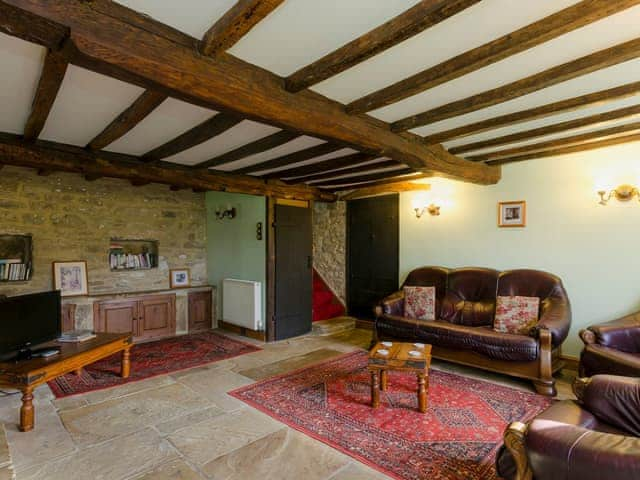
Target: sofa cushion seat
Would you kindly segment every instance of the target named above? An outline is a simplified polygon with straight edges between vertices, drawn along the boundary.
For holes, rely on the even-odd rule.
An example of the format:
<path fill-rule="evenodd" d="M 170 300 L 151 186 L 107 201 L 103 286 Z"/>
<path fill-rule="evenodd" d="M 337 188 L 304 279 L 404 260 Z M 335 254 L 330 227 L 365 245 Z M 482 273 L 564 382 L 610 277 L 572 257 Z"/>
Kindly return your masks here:
<path fill-rule="evenodd" d="M 494 359 L 510 361 L 535 361 L 538 357 L 538 340 L 530 336 L 495 332 L 490 326 L 483 326 L 475 327 L 451 324 L 445 321 L 435 321 L 433 322 L 420 322 L 417 326 L 415 338 L 419 341 L 441 347 L 455 349 L 471 350 Z"/>

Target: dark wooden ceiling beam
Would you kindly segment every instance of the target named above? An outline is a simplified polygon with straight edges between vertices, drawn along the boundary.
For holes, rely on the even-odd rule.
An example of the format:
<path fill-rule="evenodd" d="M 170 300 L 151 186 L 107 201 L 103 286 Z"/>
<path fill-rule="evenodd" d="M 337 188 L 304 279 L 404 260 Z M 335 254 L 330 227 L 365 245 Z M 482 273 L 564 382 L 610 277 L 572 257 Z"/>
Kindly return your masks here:
<path fill-rule="evenodd" d="M 292 94 L 283 89 L 283 78 L 227 54 L 220 54 L 214 59 L 200 54 L 192 47 L 173 39 L 174 32 L 155 20 L 125 9 L 126 15 L 102 6 L 115 4 L 103 1 L 87 2 L 77 0 L 1 0 L 6 4 L 20 7 L 24 10 L 71 29 L 70 39 L 64 52 L 72 63 L 145 88 L 164 91 L 171 96 L 219 111 L 232 111 L 243 117 L 349 146 L 359 151 L 389 157 L 420 170 L 438 171 L 441 176 L 479 184 L 495 184 L 500 178 L 500 169 L 472 163 L 450 154 L 440 146 L 427 146 L 414 135 L 399 135 L 390 131 L 388 124 L 367 116 L 352 116 L 345 113 L 343 105 L 308 90 Z"/>
<path fill-rule="evenodd" d="M 327 190 L 335 192 L 354 190 L 360 189 L 394 184 L 400 182 L 408 182 L 420 179 L 434 177 L 434 172 L 424 172 L 422 173 L 416 173 L 412 175 L 404 175 L 396 177 L 387 178 L 382 180 L 361 182 L 352 184 L 328 188 Z"/>
<path fill-rule="evenodd" d="M 488 163 L 497 165 L 501 165 L 523 161 L 540 159 L 587 151 L 604 148 L 627 143 L 640 142 L 640 133 L 634 133 L 636 134 L 618 136 L 590 142 L 558 148 L 541 151 L 525 154 L 502 158 L 498 160 L 494 160 Z"/>
<path fill-rule="evenodd" d="M 451 153 L 460 154 L 482 149 L 504 145 L 521 141 L 529 140 L 553 134 L 565 132 L 579 128 L 592 126 L 593 127 L 610 121 L 628 119 L 640 115 L 640 105 L 633 106 L 614 110 L 577 119 L 523 131 L 487 140 L 475 142 L 448 149 Z"/>
<path fill-rule="evenodd" d="M 379 90 L 353 102 L 346 107 L 349 113 L 360 113 L 377 109 L 397 102 L 512 56 L 591 23 L 636 5 L 640 4 L 640 0 L 628 0 L 612 2 L 608 0 L 584 0 L 513 32 L 452 58 L 383 89 Z"/>
<path fill-rule="evenodd" d="M 542 142 L 502 150 L 468 157 L 472 161 L 488 161 L 540 151 L 558 148 L 582 143 L 635 131 L 640 130 L 640 121 L 608 128 Z"/>
<path fill-rule="evenodd" d="M 246 174 L 275 169 L 288 165 L 293 164 L 318 157 L 332 153 L 345 148 L 344 146 L 334 144 L 330 142 L 326 142 L 318 145 L 301 150 L 269 160 L 255 164 L 232 170 L 233 173 Z"/>
<path fill-rule="evenodd" d="M 429 184 L 419 183 L 414 183 L 409 181 L 401 182 L 396 182 L 375 186 L 363 188 L 354 191 L 339 195 L 339 200 L 346 201 L 361 198 L 394 193 L 399 193 L 409 191 L 428 191 L 432 188 Z"/>
<path fill-rule="evenodd" d="M 199 47 L 200 51 L 205 55 L 214 56 L 229 49 L 245 35 L 256 25 L 280 5 L 285 0 L 238 0 L 236 4 L 228 11 L 207 31 L 202 40 Z"/>
<path fill-rule="evenodd" d="M 87 145 L 87 148 L 94 150 L 101 150 L 123 136 L 131 130 L 168 98 L 165 94 L 151 90 L 146 90 L 136 99 L 134 103 L 125 110 Z"/>
<path fill-rule="evenodd" d="M 468 113 L 482 109 L 520 97 L 589 73 L 640 57 L 640 38 L 635 39 L 551 68 L 500 87 L 471 96 L 392 123 L 391 128 L 395 132 L 407 130 Z"/>
<path fill-rule="evenodd" d="M 414 170 L 408 167 L 396 170 L 372 173 L 355 177 L 335 179 L 321 182 L 313 185 L 316 187 L 325 188 L 335 185 L 339 185 L 355 183 L 361 183 L 386 179 L 393 178 L 407 174 L 414 173 Z"/>
<path fill-rule="evenodd" d="M 543 118 L 556 114 L 569 112 L 588 107 L 596 106 L 604 103 L 631 97 L 640 93 L 640 81 L 600 91 L 575 97 L 544 105 L 507 114 L 440 132 L 424 137 L 424 142 L 428 144 L 436 144 L 502 127 Z"/>
<path fill-rule="evenodd" d="M 330 179 L 342 180 L 336 178 L 347 175 L 351 175 L 360 173 L 365 175 L 374 170 L 395 167 L 401 168 L 402 166 L 393 160 L 387 160 L 376 163 L 356 166 L 348 168 L 310 175 L 303 177 L 299 177 L 292 181 L 296 183 L 306 183 L 315 182 Z"/>
<path fill-rule="evenodd" d="M 299 133 L 282 130 L 266 137 L 262 138 L 206 161 L 195 165 L 194 168 L 210 168 L 234 162 L 262 152 L 267 151 L 285 144 L 301 136 Z"/>
<path fill-rule="evenodd" d="M 406 11 L 382 25 L 292 74 L 286 78 L 285 87 L 289 92 L 297 92 L 340 73 L 396 45 L 441 22 L 467 8 L 479 2 L 479 0 L 422 0 Z"/>
<path fill-rule="evenodd" d="M 365 153 L 358 153 L 350 154 L 311 164 L 291 168 L 274 172 L 265 176 L 267 178 L 290 178 L 308 175 L 353 166 L 357 164 L 374 160 L 379 157 L 375 155 L 363 154 Z"/>
<path fill-rule="evenodd" d="M 198 145 L 223 133 L 244 120 L 239 116 L 222 113 L 214 115 L 214 116 L 166 143 L 150 151 L 143 155 L 143 159 L 148 162 L 161 160 L 186 150 L 194 146 Z"/>
<path fill-rule="evenodd" d="M 46 141 L 27 142 L 19 135 L 0 133 L 0 164 L 4 164 L 39 169 L 78 173 L 90 179 L 105 177 L 118 178 L 136 182 L 146 182 L 170 185 L 179 185 L 188 188 L 260 195 L 272 195 L 277 197 L 307 200 L 334 201 L 336 196 L 305 185 L 287 185 L 281 182 L 264 181 L 253 177 L 212 172 L 207 170 L 196 170 L 180 165 L 159 165 L 142 163 L 139 157 L 102 151 L 94 152 L 75 146 Z"/>
<path fill-rule="evenodd" d="M 69 29 L 61 24 L 46 19 L 40 16 L 33 14 L 18 7 L 10 5 L 4 2 L 0 2 L 0 32 L 19 38 L 29 42 L 35 43 L 54 51 L 59 50 L 65 40 L 69 35 Z"/>
<path fill-rule="evenodd" d="M 46 54 L 43 67 L 34 99 L 32 105 L 32 109 L 25 126 L 24 133 L 25 140 L 35 140 L 40 134 L 50 113 L 60 88 L 66 72 L 68 64 L 66 60 L 50 50 Z"/>

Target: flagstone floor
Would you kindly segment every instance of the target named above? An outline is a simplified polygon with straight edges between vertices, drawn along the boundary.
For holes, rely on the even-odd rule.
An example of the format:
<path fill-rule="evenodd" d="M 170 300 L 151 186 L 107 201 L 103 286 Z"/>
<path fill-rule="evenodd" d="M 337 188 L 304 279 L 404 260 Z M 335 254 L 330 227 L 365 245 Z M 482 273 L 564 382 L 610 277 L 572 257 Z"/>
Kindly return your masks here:
<path fill-rule="evenodd" d="M 114 388 L 56 400 L 46 385 L 36 390 L 36 428 L 33 432 L 21 433 L 17 430 L 19 396 L 0 397 L 0 422 L 4 423 L 17 480 L 194 480 L 198 479 L 229 480 L 271 479 L 340 480 L 379 480 L 387 477 L 314 439 L 308 437 L 231 397 L 227 392 L 260 379 L 287 372 L 347 352 L 368 347 L 372 332 L 356 329 L 326 338 L 309 335 L 290 340 L 261 345 L 263 350 L 213 364 Z M 530 383 L 434 360 L 434 367 L 531 391 Z M 558 387 L 560 399 L 571 397 L 571 376 L 561 376 Z"/>

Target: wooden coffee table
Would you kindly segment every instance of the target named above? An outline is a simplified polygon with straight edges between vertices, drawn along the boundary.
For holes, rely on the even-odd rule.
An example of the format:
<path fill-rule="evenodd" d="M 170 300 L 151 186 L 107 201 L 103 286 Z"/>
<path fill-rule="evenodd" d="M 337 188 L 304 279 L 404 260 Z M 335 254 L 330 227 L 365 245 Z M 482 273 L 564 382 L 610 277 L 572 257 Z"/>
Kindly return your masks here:
<path fill-rule="evenodd" d="M 62 349 L 59 354 L 46 358 L 34 358 L 26 361 L 0 363 L 0 387 L 6 387 L 18 389 L 22 392 L 22 406 L 20 412 L 20 430 L 25 432 L 34 429 L 35 419 L 33 400 L 33 391 L 36 387 L 57 377 L 72 372 L 80 373 L 83 367 L 116 353 L 122 352 L 121 376 L 126 379 L 130 373 L 130 349 L 132 345 L 132 338 L 130 333 L 123 334 L 109 333 L 97 333 L 95 338 L 82 342 L 71 343 L 51 342 L 45 346 L 58 346 Z"/>
<path fill-rule="evenodd" d="M 428 373 L 431 360 L 431 345 L 416 346 L 416 344 L 411 343 L 393 342 L 388 346 L 379 341 L 371 350 L 369 356 L 368 369 L 371 373 L 371 391 L 372 407 L 376 409 L 379 405 L 379 390 L 387 390 L 387 374 L 389 370 L 406 371 L 416 373 L 418 386 L 417 390 L 419 411 L 424 414 L 427 409 Z M 410 355 L 411 351 L 418 351 L 420 355 Z M 381 349 L 388 350 L 387 354 L 379 353 Z"/>

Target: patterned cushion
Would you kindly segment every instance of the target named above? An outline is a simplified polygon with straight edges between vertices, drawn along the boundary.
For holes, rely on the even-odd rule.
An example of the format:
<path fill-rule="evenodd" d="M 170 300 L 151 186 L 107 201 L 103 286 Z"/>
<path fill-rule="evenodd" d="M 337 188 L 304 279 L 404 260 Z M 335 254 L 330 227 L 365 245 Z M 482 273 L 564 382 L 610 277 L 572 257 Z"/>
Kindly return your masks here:
<path fill-rule="evenodd" d="M 497 296 L 496 313 L 494 321 L 494 330 L 503 333 L 528 334 L 532 328 L 537 324 L 539 315 L 539 309 L 540 299 L 536 297 L 512 296 Z"/>
<path fill-rule="evenodd" d="M 403 288 L 405 296 L 404 307 L 404 316 L 410 318 L 425 320 L 435 320 L 435 287 L 413 286 L 407 286 Z"/>

